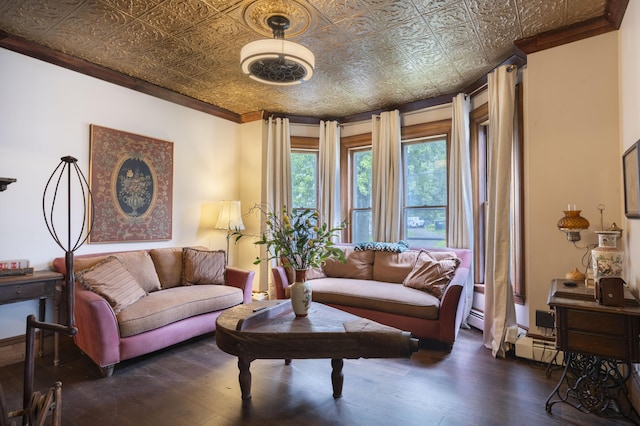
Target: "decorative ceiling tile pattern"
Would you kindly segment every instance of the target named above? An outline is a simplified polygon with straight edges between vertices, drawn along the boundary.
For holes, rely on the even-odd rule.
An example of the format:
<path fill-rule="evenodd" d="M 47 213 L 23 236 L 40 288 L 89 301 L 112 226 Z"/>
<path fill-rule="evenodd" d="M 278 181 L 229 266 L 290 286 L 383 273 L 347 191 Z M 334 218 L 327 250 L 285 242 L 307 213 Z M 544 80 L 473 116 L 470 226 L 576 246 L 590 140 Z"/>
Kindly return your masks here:
<path fill-rule="evenodd" d="M 512 41 L 604 15 L 607 0 L 224 0 L 0 0 L 0 30 L 50 48 L 239 114 L 262 110 L 295 115 L 323 117 L 342 117 L 457 92 L 468 86 L 515 53 Z M 265 18 L 276 13 L 285 13 L 292 18 L 291 30 L 284 33 L 286 39 L 305 45 L 316 55 L 316 70 L 311 80 L 296 86 L 268 86 L 250 79 L 242 73 L 239 63 L 240 49 L 248 42 L 270 36 Z"/>

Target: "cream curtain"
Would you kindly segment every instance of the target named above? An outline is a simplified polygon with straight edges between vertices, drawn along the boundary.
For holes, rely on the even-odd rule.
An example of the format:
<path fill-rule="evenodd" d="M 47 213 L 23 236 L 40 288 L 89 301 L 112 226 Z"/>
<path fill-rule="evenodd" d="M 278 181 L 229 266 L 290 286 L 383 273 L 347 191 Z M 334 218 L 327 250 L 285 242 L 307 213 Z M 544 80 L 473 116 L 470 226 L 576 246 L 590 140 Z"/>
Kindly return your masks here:
<path fill-rule="evenodd" d="M 451 247 L 472 249 L 474 241 L 472 190 L 469 135 L 469 116 L 471 109 L 471 102 L 467 95 L 460 94 L 453 98 L 452 109 L 452 135 L 449 174 L 449 200 L 448 221 L 449 231 L 447 245 Z M 474 286 L 473 265 L 471 265 L 468 281 L 465 285 L 465 309 L 463 319 L 463 325 L 467 327 L 466 320 L 471 310 Z"/>
<path fill-rule="evenodd" d="M 340 124 L 336 121 L 320 122 L 319 153 L 319 201 L 320 223 L 326 223 L 331 227 L 337 227 L 341 222 L 340 199 Z"/>
<path fill-rule="evenodd" d="M 292 199 L 291 192 L 291 185 L 290 156 L 291 150 L 289 118 L 274 118 L 270 117 L 268 121 L 268 126 L 267 133 L 268 137 L 267 144 L 267 195 L 266 199 L 272 209 L 279 211 L 284 206 L 291 208 Z"/>
<path fill-rule="evenodd" d="M 493 357 L 504 357 L 509 347 L 509 343 L 515 343 L 517 336 L 517 328 L 510 267 L 512 232 L 511 202 L 512 186 L 512 159 L 515 140 L 514 130 L 515 110 L 515 88 L 517 69 L 513 66 L 502 66 L 488 75 L 488 99 L 490 130 L 489 134 L 488 175 L 487 194 L 488 202 L 485 270 L 485 292 L 484 345 L 492 350 Z"/>
<path fill-rule="evenodd" d="M 270 117 L 267 122 L 267 154 L 263 166 L 267 172 L 267 176 L 265 188 L 266 192 L 263 197 L 268 207 L 279 212 L 284 206 L 291 208 L 292 201 L 291 188 L 290 155 L 291 149 L 289 120 L 285 118 L 274 118 Z M 275 291 L 273 287 L 271 269 L 277 265 L 277 261 L 273 259 L 269 261 L 260 263 L 260 288 L 269 288 L 270 297 L 275 297 Z M 260 258 L 266 258 L 266 250 L 265 246 L 260 246 Z M 265 217 L 261 217 L 261 232 L 266 232 Z"/>
<path fill-rule="evenodd" d="M 373 165 L 372 176 L 373 180 L 372 191 L 372 219 L 373 223 L 372 236 L 374 241 L 396 242 L 400 239 L 401 210 L 402 204 L 401 196 L 402 180 L 400 115 L 398 110 L 384 112 L 377 116 L 372 116 L 372 161 Z"/>

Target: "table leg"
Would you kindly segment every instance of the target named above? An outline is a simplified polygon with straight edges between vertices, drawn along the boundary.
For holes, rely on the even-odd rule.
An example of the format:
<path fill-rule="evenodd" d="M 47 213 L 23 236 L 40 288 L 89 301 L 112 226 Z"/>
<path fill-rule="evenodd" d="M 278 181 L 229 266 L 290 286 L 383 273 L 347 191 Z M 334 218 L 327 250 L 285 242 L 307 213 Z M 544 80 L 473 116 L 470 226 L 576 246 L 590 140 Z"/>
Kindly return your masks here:
<path fill-rule="evenodd" d="M 547 412 L 551 413 L 552 406 L 557 403 L 564 403 L 573 407 L 584 413 L 590 413 L 605 417 L 624 417 L 638 424 L 639 417 L 630 401 L 625 384 L 631 375 L 632 368 L 631 363 L 572 352 L 564 352 L 565 368 L 559 382 L 547 399 L 545 406 Z"/>
<path fill-rule="evenodd" d="M 239 381 L 242 397 L 243 401 L 251 398 L 251 379 L 250 366 L 251 360 L 247 358 L 242 357 L 238 357 Z"/>
<path fill-rule="evenodd" d="M 333 397 L 337 399 L 342 396 L 342 392 L 344 377 L 342 372 L 343 366 L 343 359 L 332 359 L 331 362 L 332 368 L 332 372 L 331 376 L 333 388 Z"/>
<path fill-rule="evenodd" d="M 39 315 L 38 319 L 41 323 L 45 321 L 46 307 L 46 298 L 40 298 L 39 301 Z M 39 353 L 39 357 L 43 357 L 44 343 L 44 331 L 41 329 L 39 330 L 40 334 L 39 338 L 40 342 Z"/>

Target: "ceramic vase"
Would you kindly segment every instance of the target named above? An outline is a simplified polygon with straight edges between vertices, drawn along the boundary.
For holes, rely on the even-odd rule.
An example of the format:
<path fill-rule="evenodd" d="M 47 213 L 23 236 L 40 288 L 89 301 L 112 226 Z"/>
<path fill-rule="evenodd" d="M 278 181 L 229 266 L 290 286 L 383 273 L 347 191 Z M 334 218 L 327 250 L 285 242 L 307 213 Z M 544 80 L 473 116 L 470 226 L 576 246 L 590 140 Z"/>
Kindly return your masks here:
<path fill-rule="evenodd" d="M 294 313 L 295 313 L 296 317 L 307 317 L 310 306 L 312 297 L 312 291 L 310 283 L 306 279 L 306 274 L 307 270 L 303 269 L 301 270 L 295 270 L 295 282 L 291 285 L 290 292 L 291 301 Z"/>
<path fill-rule="evenodd" d="M 592 264 L 594 281 L 597 283 L 601 277 L 622 277 L 623 273 L 623 265 L 624 251 L 617 249 L 617 237 L 618 233 L 614 231 L 597 231 L 599 242 L 598 246 L 592 250 Z"/>

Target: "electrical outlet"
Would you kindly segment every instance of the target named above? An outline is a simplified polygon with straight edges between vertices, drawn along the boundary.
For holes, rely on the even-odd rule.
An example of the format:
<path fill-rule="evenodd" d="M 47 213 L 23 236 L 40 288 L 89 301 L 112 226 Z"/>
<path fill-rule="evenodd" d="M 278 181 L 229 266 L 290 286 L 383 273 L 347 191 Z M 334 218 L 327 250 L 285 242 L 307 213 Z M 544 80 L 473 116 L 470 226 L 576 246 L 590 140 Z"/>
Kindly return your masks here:
<path fill-rule="evenodd" d="M 554 328 L 555 324 L 554 311 L 536 310 L 536 326 L 546 328 Z"/>

